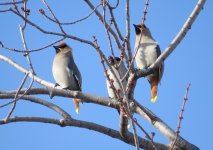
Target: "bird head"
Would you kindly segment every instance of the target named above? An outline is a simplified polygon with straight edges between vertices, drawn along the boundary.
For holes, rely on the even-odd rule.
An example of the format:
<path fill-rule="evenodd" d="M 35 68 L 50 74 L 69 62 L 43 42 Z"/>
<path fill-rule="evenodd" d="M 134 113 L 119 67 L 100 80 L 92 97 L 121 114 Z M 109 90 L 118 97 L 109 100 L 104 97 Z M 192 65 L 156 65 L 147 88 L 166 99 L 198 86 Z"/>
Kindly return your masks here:
<path fill-rule="evenodd" d="M 114 57 L 114 58 L 111 56 L 109 56 L 108 59 L 109 64 L 112 65 L 119 64 L 121 60 L 119 57 Z"/>
<path fill-rule="evenodd" d="M 143 24 L 137 24 L 139 25 L 133 24 L 135 28 L 136 35 L 140 35 L 142 33 L 144 35 L 151 35 L 149 28 L 145 26 L 147 25 Z"/>
<path fill-rule="evenodd" d="M 72 49 L 64 42 L 62 42 L 62 43 L 56 46 L 52 46 L 55 48 L 56 52 L 56 54 L 62 52 L 63 53 L 70 52 Z"/>

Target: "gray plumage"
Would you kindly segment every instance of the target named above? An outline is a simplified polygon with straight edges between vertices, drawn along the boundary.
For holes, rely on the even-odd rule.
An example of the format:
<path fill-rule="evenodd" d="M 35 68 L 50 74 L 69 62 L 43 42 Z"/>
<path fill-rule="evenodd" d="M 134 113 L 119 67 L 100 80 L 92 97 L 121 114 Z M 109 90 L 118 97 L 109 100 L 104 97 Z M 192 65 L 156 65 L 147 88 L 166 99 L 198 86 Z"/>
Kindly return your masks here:
<path fill-rule="evenodd" d="M 54 47 L 56 51 L 56 54 L 54 59 L 52 68 L 53 76 L 56 82 L 56 85 L 58 85 L 62 87 L 64 89 L 68 89 L 74 91 L 80 91 L 82 90 L 81 86 L 82 84 L 82 80 L 80 72 L 74 61 L 74 59 L 72 53 L 72 48 L 67 45 L 67 44 L 63 42 L 59 45 Z M 79 113 L 79 100 L 77 99 L 73 99 L 76 107 L 76 112 Z"/>
<path fill-rule="evenodd" d="M 161 53 L 160 48 L 158 44 L 154 39 L 151 34 L 150 30 L 144 25 L 134 25 L 136 34 L 135 51 L 138 49 L 135 59 L 137 67 L 140 69 L 145 69 L 152 65 L 160 55 Z M 150 83 L 152 92 L 152 102 L 156 102 L 155 101 L 157 97 L 157 86 L 163 74 L 164 65 L 162 64 L 160 67 L 156 68 L 154 72 L 146 77 Z"/>
<path fill-rule="evenodd" d="M 81 91 L 82 80 L 81 75 L 74 61 L 72 53 L 72 49 L 67 45 L 62 43 L 62 44 L 58 46 L 54 46 L 55 50 L 56 48 L 56 54 L 53 63 L 53 67 L 52 69 L 54 78 L 57 84 L 61 86 L 62 88 L 71 90 L 76 91 Z"/>
<path fill-rule="evenodd" d="M 114 72 L 116 76 L 119 80 L 123 78 L 127 71 L 126 67 L 125 66 L 123 61 L 121 61 L 121 59 L 117 57 L 113 58 L 111 55 L 108 60 L 108 61 Z M 110 79 L 114 81 L 113 84 L 115 88 L 118 92 L 120 97 L 123 98 L 124 94 L 118 82 L 113 74 L 109 68 L 107 72 L 108 74 Z M 115 98 L 115 95 L 112 88 L 111 88 L 110 84 L 108 80 L 106 80 L 107 86 L 108 94 L 110 98 Z M 127 84 L 127 78 L 123 80 L 122 84 L 124 88 L 125 91 Z"/>

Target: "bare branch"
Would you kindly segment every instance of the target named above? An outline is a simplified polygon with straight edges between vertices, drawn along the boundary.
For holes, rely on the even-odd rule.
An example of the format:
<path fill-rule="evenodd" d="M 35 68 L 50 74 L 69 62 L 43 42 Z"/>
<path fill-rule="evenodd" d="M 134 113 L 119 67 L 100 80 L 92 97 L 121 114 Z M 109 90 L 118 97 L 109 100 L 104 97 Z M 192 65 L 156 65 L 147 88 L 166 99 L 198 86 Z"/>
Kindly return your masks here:
<path fill-rule="evenodd" d="M 41 79 L 35 75 L 33 75 L 33 73 L 29 71 L 28 71 L 22 67 L 12 60 L 2 55 L 0 55 L 0 60 L 2 60 L 13 66 L 13 67 L 17 69 L 25 74 L 29 73 L 29 77 L 34 78 L 35 81 L 45 86 L 50 87 L 54 87 L 54 84 L 48 82 Z"/>
<path fill-rule="evenodd" d="M 129 5 L 129 0 L 126 0 L 126 7 L 125 5 L 126 9 L 126 44 L 128 55 L 128 66 L 131 67 L 130 64 L 130 63 L 132 59 L 131 45 L 130 42 L 130 16 L 129 11 L 130 11 L 129 7 L 130 3 Z M 132 65 L 132 68 L 134 68 L 134 65 Z"/>
<path fill-rule="evenodd" d="M 6 123 L 4 120 L 0 120 L 0 125 L 15 122 L 33 122 L 48 123 L 58 125 L 63 127 L 68 126 L 78 127 L 87 129 L 95 131 L 109 136 L 120 140 L 128 144 L 134 145 L 134 141 L 133 134 L 131 133 L 129 133 L 129 138 L 130 139 L 126 140 L 121 137 L 119 132 L 113 129 L 105 127 L 104 126 L 89 122 L 85 121 L 78 120 L 74 119 L 68 120 L 60 120 L 51 118 L 35 117 L 15 117 L 13 118 L 9 118 Z M 140 148 L 146 149 L 153 150 L 152 146 L 150 142 L 142 138 L 139 138 L 139 144 Z M 158 150 L 168 150 L 169 147 L 166 145 L 158 143 L 155 143 L 156 147 L 157 145 Z"/>
<path fill-rule="evenodd" d="M 117 33 L 118 33 L 119 38 L 123 41 L 124 41 L 124 37 L 123 37 L 119 28 L 117 24 L 116 20 L 114 16 L 113 10 L 113 6 L 112 8 L 111 6 L 108 2 L 107 5 L 108 6 L 111 17 L 111 19 L 115 28 Z"/>
<path fill-rule="evenodd" d="M 0 13 L 2 13 L 10 11 L 10 9 L 6 9 L 4 10 L 0 10 Z"/>
<path fill-rule="evenodd" d="M 95 12 L 95 10 L 97 10 L 100 5 L 101 7 L 101 4 L 100 4 L 96 6 L 95 9 L 93 10 L 86 16 L 77 20 L 70 22 L 60 22 L 61 25 L 70 25 L 78 23 L 87 19 Z M 42 15 L 43 15 L 48 19 L 53 22 L 57 23 L 55 20 L 46 15 L 45 11 L 42 9 L 39 10 Z"/>
<path fill-rule="evenodd" d="M 145 6 L 142 19 L 142 25 L 144 25 L 146 18 L 147 11 L 149 3 L 149 0 L 146 0 Z"/>
<path fill-rule="evenodd" d="M 188 100 L 188 95 L 189 89 L 191 84 L 189 83 L 187 86 L 184 98 L 182 106 L 179 117 L 178 122 L 177 128 L 176 131 L 176 136 L 174 142 L 172 142 L 171 149 L 172 150 L 173 150 L 174 147 L 176 143 L 177 138 L 179 135 L 181 126 L 181 122 L 183 118 L 183 114 L 187 100 Z"/>
<path fill-rule="evenodd" d="M 66 38 L 62 38 L 60 39 L 55 41 L 50 43 L 51 44 L 48 44 L 40 48 L 27 50 L 27 52 L 32 53 L 30 52 L 35 52 L 40 51 L 47 48 L 52 46 L 57 43 L 62 41 Z M 18 52 L 22 53 L 26 53 L 26 50 L 22 50 L 11 48 L 10 48 L 6 46 L 1 42 L 0 43 L 0 44 L 2 47 L 3 48 L 10 51 Z"/>
<path fill-rule="evenodd" d="M 119 50 L 121 50 L 121 45 L 119 40 L 116 34 L 110 26 L 105 22 L 106 27 L 110 30 L 109 31 L 112 35 L 113 36 Z M 96 14 L 101 22 L 104 23 L 104 20 L 102 16 L 98 11 L 97 9 L 96 11 L 94 5 L 88 0 L 84 0 L 92 10 L 95 10 L 95 14 Z"/>
<path fill-rule="evenodd" d="M 8 5 L 21 4 L 25 2 L 25 0 L 21 0 L 23 1 L 18 1 L 8 2 L 0 3 L 0 5 Z"/>
<path fill-rule="evenodd" d="M 64 33 L 66 36 L 66 34 L 62 26 L 61 25 L 61 24 L 55 15 L 50 7 L 47 3 L 46 0 L 42 0 L 42 1 L 45 5 L 53 17 L 56 22 L 60 28 L 62 33 Z"/>
<path fill-rule="evenodd" d="M 62 33 L 59 33 L 48 31 L 45 30 L 31 21 L 27 19 L 26 19 L 20 14 L 15 11 L 11 8 L 10 9 L 11 13 L 12 12 L 24 20 L 26 20 L 26 22 L 40 31 L 45 34 L 56 35 L 56 36 L 60 36 L 68 38 L 84 43 L 89 45 L 93 47 L 94 49 L 95 47 L 95 45 L 90 41 L 74 36 L 66 34 L 66 35 Z"/>
<path fill-rule="evenodd" d="M 35 73 L 31 60 L 29 53 L 27 50 L 28 50 L 25 38 L 24 33 L 24 29 L 26 29 L 20 26 L 22 25 L 19 25 L 21 35 L 23 44 L 24 46 L 24 50 L 26 51 L 24 56 L 26 57 L 29 65 L 31 69 L 32 74 L 34 75 Z M 33 77 L 32 79 L 34 80 Z"/>
<path fill-rule="evenodd" d="M 21 94 L 23 95 L 19 95 L 17 96 L 21 99 L 19 100 L 25 100 L 35 103 L 42 105 L 49 108 L 53 110 L 63 117 L 65 119 L 71 119 L 71 117 L 68 113 L 58 106 L 50 102 L 43 100 L 42 99 L 27 95 L 25 95 Z M 0 94 L 0 100 L 3 99 L 10 99 L 14 97 L 15 95 L 11 93 L 6 93 L 8 94 Z M 6 122 L 8 119 L 10 118 L 6 119 Z"/>
<path fill-rule="evenodd" d="M 24 77 L 23 82 L 22 80 L 21 84 L 18 89 L 14 97 L 14 101 L 13 106 L 10 110 L 6 118 L 7 121 L 8 117 L 9 119 L 15 109 L 17 100 L 19 99 L 18 94 L 19 96 L 19 93 L 21 90 L 26 81 L 27 78 L 29 74 L 26 74 Z"/>
<path fill-rule="evenodd" d="M 51 90 L 51 92 L 53 96 L 58 96 L 76 98 L 80 99 L 85 103 L 92 103 L 97 104 L 108 107 L 116 108 L 120 105 L 119 104 L 116 99 L 112 99 L 104 97 L 81 92 L 77 91 L 71 91 L 62 89 L 58 89 L 54 88 L 53 89 L 43 88 L 31 88 L 28 92 L 27 94 L 31 95 L 40 94 L 49 94 Z M 176 136 L 175 131 L 174 131 L 164 122 L 151 111 L 147 108 L 146 108 L 141 105 L 136 101 L 134 101 L 134 108 L 133 112 L 137 113 L 138 114 L 145 119 L 151 124 L 158 130 L 170 141 L 174 141 L 174 140 Z M 185 147 L 188 148 L 193 147 L 191 148 L 197 149 L 197 147 L 191 144 L 184 139 L 182 137 L 178 136 L 176 144 L 177 145 L 181 147 Z M 14 94 L 17 92 L 15 91 L 0 91 L 0 94 Z M 21 94 L 25 91 L 24 89 L 19 92 Z"/>
<path fill-rule="evenodd" d="M 108 3 L 110 7 L 110 9 L 116 9 L 119 5 L 119 0 L 116 0 L 116 2 L 115 6 L 111 6 L 109 3 L 108 1 Z"/>

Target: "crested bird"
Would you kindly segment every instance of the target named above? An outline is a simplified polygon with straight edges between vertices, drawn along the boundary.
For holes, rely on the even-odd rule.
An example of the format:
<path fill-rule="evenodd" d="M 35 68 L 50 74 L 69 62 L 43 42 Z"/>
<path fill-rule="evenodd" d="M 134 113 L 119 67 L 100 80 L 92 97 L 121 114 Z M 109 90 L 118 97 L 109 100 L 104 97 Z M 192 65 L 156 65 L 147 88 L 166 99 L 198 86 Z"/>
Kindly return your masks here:
<path fill-rule="evenodd" d="M 121 86 L 120 88 L 120 86 L 119 81 L 116 80 L 116 76 L 118 79 L 119 80 L 122 79 L 126 73 L 127 72 L 127 68 L 125 66 L 123 61 L 118 57 L 114 57 L 110 56 L 108 59 L 109 64 L 114 72 L 115 74 L 115 76 L 109 68 L 107 71 L 107 72 L 111 81 L 113 81 L 113 85 L 118 94 L 119 97 L 122 98 L 123 98 L 124 94 L 122 88 Z M 114 98 L 116 97 L 115 94 L 115 90 L 114 92 L 108 80 L 106 80 L 107 86 L 108 94 L 110 98 Z M 126 90 L 127 82 L 127 78 L 122 81 L 122 85 L 123 86 L 124 90 Z"/>
<path fill-rule="evenodd" d="M 154 63 L 159 56 L 160 56 L 161 52 L 160 48 L 158 44 L 152 36 L 151 32 L 150 32 L 149 28 L 144 25 L 138 24 L 140 25 L 136 25 L 134 24 L 136 34 L 135 47 L 135 52 L 136 54 L 135 59 L 138 69 L 146 69 Z M 161 65 L 154 70 L 152 74 L 146 76 L 150 84 L 151 88 L 151 102 L 155 102 L 157 98 L 158 85 L 162 77 L 164 68 L 164 64 L 162 63 Z"/>
<path fill-rule="evenodd" d="M 52 46 L 55 48 L 56 54 L 54 58 L 52 68 L 53 76 L 56 82 L 56 86 L 59 86 L 63 88 L 64 89 L 66 89 L 74 91 L 81 91 L 82 89 L 82 79 L 81 74 L 76 64 L 75 63 L 73 56 L 72 48 L 69 46 L 64 42 L 63 42 L 57 46 Z M 79 99 L 73 98 L 73 101 L 75 105 L 76 109 L 76 113 L 78 114 L 80 110 L 79 105 Z"/>

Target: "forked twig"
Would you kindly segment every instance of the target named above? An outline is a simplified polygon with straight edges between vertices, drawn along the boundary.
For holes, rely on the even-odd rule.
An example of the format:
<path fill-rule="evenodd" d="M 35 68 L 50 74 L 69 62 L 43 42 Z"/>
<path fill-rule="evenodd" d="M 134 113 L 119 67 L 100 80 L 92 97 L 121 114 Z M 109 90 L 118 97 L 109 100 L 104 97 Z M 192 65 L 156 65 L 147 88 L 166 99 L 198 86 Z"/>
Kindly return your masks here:
<path fill-rule="evenodd" d="M 184 97 L 183 103 L 181 109 L 178 121 L 178 123 L 176 131 L 176 136 L 174 142 L 172 143 L 171 150 L 173 150 L 174 147 L 178 136 L 179 136 L 181 125 L 181 124 L 183 117 L 183 113 L 185 109 L 186 103 L 188 99 L 188 97 L 189 89 L 191 85 L 190 82 L 187 86 L 186 91 Z"/>

